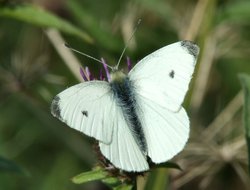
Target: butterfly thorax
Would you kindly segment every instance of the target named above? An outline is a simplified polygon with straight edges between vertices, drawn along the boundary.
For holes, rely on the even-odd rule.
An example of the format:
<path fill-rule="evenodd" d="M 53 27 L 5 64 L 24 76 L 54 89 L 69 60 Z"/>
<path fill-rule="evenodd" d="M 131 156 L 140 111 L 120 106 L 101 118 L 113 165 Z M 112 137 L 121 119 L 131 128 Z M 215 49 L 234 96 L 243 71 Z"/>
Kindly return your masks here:
<path fill-rule="evenodd" d="M 145 137 L 141 122 L 138 116 L 138 107 L 135 94 L 135 88 L 133 83 L 123 72 L 119 71 L 115 71 L 115 72 L 111 74 L 111 80 L 110 85 L 113 92 L 113 94 L 117 104 L 121 109 L 125 120 L 128 125 L 131 132 L 136 142 L 140 148 L 140 149 L 146 156 L 147 152 L 147 146 Z"/>
<path fill-rule="evenodd" d="M 112 72 L 111 75 L 111 83 L 114 82 L 122 82 L 126 77 L 126 75 L 121 71 L 117 71 L 119 70 Z"/>

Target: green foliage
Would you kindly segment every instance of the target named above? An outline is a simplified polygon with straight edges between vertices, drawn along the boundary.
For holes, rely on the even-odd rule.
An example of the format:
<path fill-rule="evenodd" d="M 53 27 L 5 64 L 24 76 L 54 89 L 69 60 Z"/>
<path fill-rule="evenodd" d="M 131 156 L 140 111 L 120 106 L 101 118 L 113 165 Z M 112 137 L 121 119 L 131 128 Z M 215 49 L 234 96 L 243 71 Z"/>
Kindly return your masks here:
<path fill-rule="evenodd" d="M 86 42 L 91 43 L 93 42 L 93 39 L 86 33 L 80 30 L 80 29 L 66 21 L 46 11 L 39 7 L 27 4 L 23 4 L 25 5 L 17 5 L 9 7 L 0 7 L 0 16 L 5 17 L 7 17 L 15 19 L 32 24 L 39 27 L 44 27 L 49 28 L 47 27 L 55 28 L 63 32 L 71 34 L 79 37 Z"/>
<path fill-rule="evenodd" d="M 239 2 L 234 2 L 227 5 L 223 8 L 221 14 L 219 15 L 218 20 L 222 21 L 233 22 L 239 22 L 236 24 L 240 24 L 241 23 L 249 25 L 250 23 L 246 21 L 250 19 L 250 11 L 249 13 L 250 7 L 250 2 L 248 1 L 241 1 Z"/>
<path fill-rule="evenodd" d="M 0 172 L 14 172 L 23 174 L 25 173 L 22 168 L 12 161 L 4 158 L 0 156 Z"/>
<path fill-rule="evenodd" d="M 100 30 L 98 20 L 95 15 L 88 10 L 87 7 L 82 6 L 80 2 L 74 1 L 67 1 L 68 8 L 69 8 L 75 18 L 79 23 L 81 25 L 85 28 L 87 28 L 88 32 L 92 35 L 96 42 L 102 46 L 104 45 L 108 50 L 110 50 L 114 51 L 122 49 L 123 46 L 117 38 L 109 29 L 103 28 L 103 30 Z M 81 19 L 81 18 L 85 18 L 86 19 Z"/>
<path fill-rule="evenodd" d="M 163 163 L 156 165 L 156 168 L 168 168 L 177 169 L 181 171 L 182 170 L 180 166 L 178 164 L 171 162 L 166 162 L 164 163 Z"/>
<path fill-rule="evenodd" d="M 108 172 L 101 168 L 97 167 L 91 171 L 82 173 L 74 177 L 73 177 L 72 181 L 77 184 L 80 184 L 93 181 L 100 180 L 105 184 L 115 190 L 129 190 L 133 188 L 132 184 L 128 183 L 122 183 L 118 178 L 114 177 L 111 176 Z"/>
<path fill-rule="evenodd" d="M 92 181 L 99 180 L 107 179 L 108 175 L 108 172 L 107 172 L 100 168 L 97 168 L 91 171 L 82 173 L 72 178 L 72 181 L 77 184 L 85 183 L 88 182 Z"/>
<path fill-rule="evenodd" d="M 109 186 L 113 189 L 116 190 L 121 189 L 128 190 L 133 188 L 135 183 L 134 181 L 133 183 L 133 179 L 127 180 L 125 179 L 127 178 L 122 175 L 117 177 L 116 178 L 114 174 L 110 174 L 113 172 L 109 172 L 103 168 L 99 167 L 95 167 L 92 171 L 86 172 L 84 172 L 72 178 L 72 181 L 77 184 L 81 184 L 93 181 L 101 180 L 103 183 Z M 165 189 L 167 181 L 166 182 L 167 168 L 171 168 L 181 170 L 180 166 L 174 163 L 168 162 L 167 162 L 155 166 L 154 169 L 159 168 L 157 171 L 149 175 L 155 180 L 148 181 L 147 189 L 157 189 L 162 190 L 160 189 Z M 127 174 L 128 176 L 131 174 Z"/>
<path fill-rule="evenodd" d="M 145 189 L 145 190 L 149 190 L 153 189 L 162 190 L 166 189 L 166 188 L 168 185 L 168 170 L 166 169 L 160 169 L 156 170 L 153 170 L 149 175 L 149 180 L 148 178 L 147 183 Z"/>

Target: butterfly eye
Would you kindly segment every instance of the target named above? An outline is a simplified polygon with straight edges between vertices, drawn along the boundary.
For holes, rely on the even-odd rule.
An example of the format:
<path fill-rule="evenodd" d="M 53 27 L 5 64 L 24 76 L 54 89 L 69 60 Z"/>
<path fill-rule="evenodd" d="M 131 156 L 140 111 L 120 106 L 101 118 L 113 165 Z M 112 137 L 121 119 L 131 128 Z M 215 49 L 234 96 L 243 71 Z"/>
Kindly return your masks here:
<path fill-rule="evenodd" d="M 174 78 L 175 73 L 173 69 L 169 74 L 170 77 L 173 78 Z"/>

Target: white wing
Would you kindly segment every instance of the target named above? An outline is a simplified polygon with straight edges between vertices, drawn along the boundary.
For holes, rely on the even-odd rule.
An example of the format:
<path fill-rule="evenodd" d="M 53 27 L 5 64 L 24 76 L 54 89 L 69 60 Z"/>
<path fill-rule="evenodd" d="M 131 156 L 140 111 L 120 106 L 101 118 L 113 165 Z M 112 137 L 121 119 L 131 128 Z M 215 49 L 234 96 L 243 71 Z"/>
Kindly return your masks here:
<path fill-rule="evenodd" d="M 113 122 L 112 118 L 115 118 L 115 106 L 110 87 L 109 83 L 102 81 L 90 81 L 88 82 L 80 83 L 65 90 L 56 96 L 52 102 L 51 107 L 51 111 L 53 115 L 59 119 L 64 122 L 69 126 L 83 133 L 107 144 L 111 142 L 112 138 L 113 126 Z"/>
<path fill-rule="evenodd" d="M 116 117 L 114 121 L 114 128 L 112 140 L 111 144 L 107 145 L 107 144 L 101 142 L 99 143 L 100 149 L 103 155 L 115 166 L 123 170 L 128 171 L 139 172 L 148 170 L 149 168 L 148 164 L 146 160 L 146 156 L 144 155 L 143 154 L 131 133 L 125 120 L 122 112 L 120 108 L 118 106 L 116 112 Z"/>
<path fill-rule="evenodd" d="M 173 112 L 161 106 L 154 102 L 149 100 L 142 97 L 138 102 L 139 111 L 139 115 L 142 120 L 142 124 L 144 131 L 145 136 L 148 147 L 148 155 L 154 163 L 161 163 L 166 161 L 170 159 L 183 149 L 188 139 L 189 135 L 189 120 L 185 110 L 182 108 L 177 112 Z"/>
<path fill-rule="evenodd" d="M 188 86 L 192 76 L 195 67 L 196 61 L 199 51 L 199 47 L 191 42 L 187 41 L 182 41 L 164 47 L 158 50 L 147 56 L 138 63 L 136 65 L 129 73 L 129 77 L 135 85 L 137 93 L 142 96 L 149 100 L 156 101 L 160 105 L 172 111 L 177 111 L 179 110 L 184 99 L 184 97 L 188 89 Z"/>
<path fill-rule="evenodd" d="M 182 150 L 188 139 L 189 133 L 189 120 L 185 110 L 181 106 L 193 73 L 199 51 L 199 47 L 191 42 L 187 41 L 181 41 L 162 48 L 145 57 L 130 71 L 129 76 L 135 87 L 137 104 L 138 104 L 137 112 L 142 124 L 148 149 L 148 155 L 154 163 L 161 163 L 170 159 Z"/>
<path fill-rule="evenodd" d="M 100 149 L 104 156 L 109 160 L 117 167 L 126 171 L 144 171 L 149 169 L 146 157 L 141 151 L 133 136 L 132 135 L 126 122 L 121 108 L 116 103 L 108 83 L 103 81 L 91 81 L 78 84 L 67 89 L 56 96 L 52 102 L 51 109 L 52 114 L 71 127 L 86 134 L 86 135 L 91 136 L 99 140 Z"/>

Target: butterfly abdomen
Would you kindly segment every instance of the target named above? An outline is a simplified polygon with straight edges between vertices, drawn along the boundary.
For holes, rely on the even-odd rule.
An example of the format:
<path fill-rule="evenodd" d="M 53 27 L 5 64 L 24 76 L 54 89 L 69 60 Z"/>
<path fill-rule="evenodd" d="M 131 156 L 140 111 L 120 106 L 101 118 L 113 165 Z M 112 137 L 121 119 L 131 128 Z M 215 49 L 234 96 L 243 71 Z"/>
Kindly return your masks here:
<path fill-rule="evenodd" d="M 136 109 L 137 105 L 135 96 L 134 92 L 134 88 L 133 84 L 126 75 L 119 71 L 116 71 L 113 75 L 113 79 L 110 84 L 115 98 L 118 105 L 122 110 L 123 114 L 124 117 L 135 140 L 140 148 L 140 149 L 146 156 L 147 152 L 147 146 L 146 141 L 141 122 L 137 114 Z"/>

